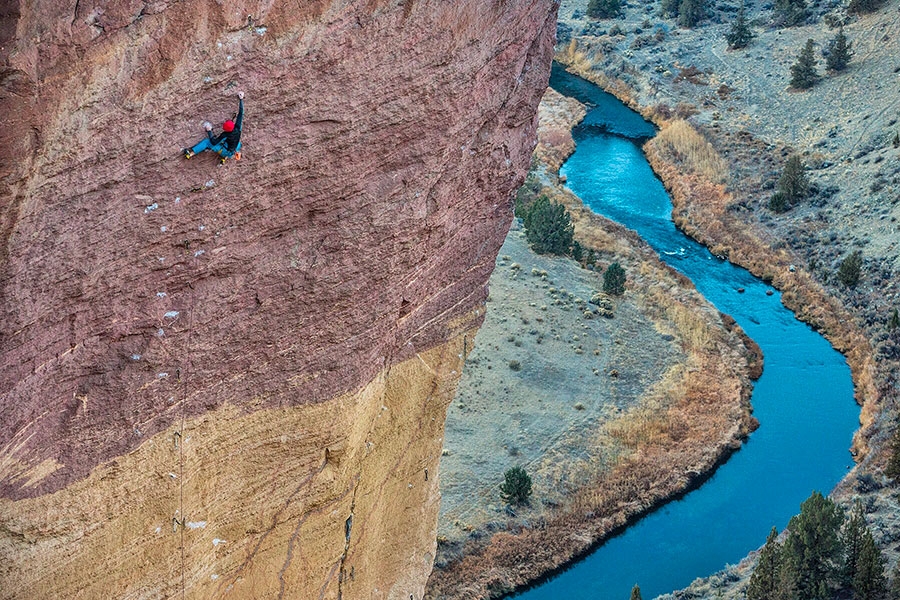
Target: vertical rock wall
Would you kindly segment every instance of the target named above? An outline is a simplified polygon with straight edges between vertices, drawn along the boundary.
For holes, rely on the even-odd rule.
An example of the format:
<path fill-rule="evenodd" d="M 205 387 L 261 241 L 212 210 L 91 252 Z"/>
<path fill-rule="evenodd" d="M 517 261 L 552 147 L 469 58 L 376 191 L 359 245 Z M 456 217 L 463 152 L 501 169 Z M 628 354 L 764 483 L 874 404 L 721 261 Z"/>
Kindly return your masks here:
<path fill-rule="evenodd" d="M 434 556 L 438 502 L 437 475 L 446 407 L 455 391 L 465 341 L 461 337 L 391 367 L 360 390 L 324 402 L 302 406 L 266 409 L 249 413 L 229 404 L 161 432 L 132 452 L 100 465 L 88 477 L 53 493 L 2 505 L 4 525 L 0 539 L 0 552 L 3 556 L 1 598 L 176 598 L 183 594 L 190 598 L 409 598 L 421 598 Z"/>
<path fill-rule="evenodd" d="M 0 9 L 0 384 L 0 597 L 199 597 L 393 597 L 418 597 L 430 568 L 437 504 L 436 472 L 443 418 L 471 332 L 478 324 L 488 276 L 511 217 L 510 195 L 525 174 L 533 142 L 535 108 L 546 83 L 556 23 L 553 0 L 306 2 L 119 1 L 18 2 Z M 236 109 L 236 91 L 246 92 L 243 160 L 220 166 L 211 154 L 182 160 L 178 149 L 199 140 L 204 118 L 218 124 Z"/>

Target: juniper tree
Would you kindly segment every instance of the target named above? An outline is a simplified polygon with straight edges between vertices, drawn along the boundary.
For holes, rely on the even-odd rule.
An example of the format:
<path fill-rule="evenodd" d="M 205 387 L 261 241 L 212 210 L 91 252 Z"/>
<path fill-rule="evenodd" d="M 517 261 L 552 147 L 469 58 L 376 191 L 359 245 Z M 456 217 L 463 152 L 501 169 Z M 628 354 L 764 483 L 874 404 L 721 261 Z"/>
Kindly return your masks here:
<path fill-rule="evenodd" d="M 791 67 L 791 77 L 790 86 L 796 89 L 809 89 L 818 81 L 820 77 L 816 69 L 816 60 L 814 54 L 814 41 L 810 38 L 806 43 L 798 58 L 797 62 Z"/>
<path fill-rule="evenodd" d="M 509 469 L 504 473 L 504 482 L 500 485 L 501 493 L 501 497 L 510 504 L 520 505 L 527 503 L 529 498 L 532 493 L 532 481 L 530 477 L 522 467 L 517 466 Z"/>
<path fill-rule="evenodd" d="M 706 16 L 709 0 L 662 0 L 660 4 L 660 15 L 675 18 L 679 26 L 687 28 L 691 28 Z"/>
<path fill-rule="evenodd" d="M 894 308 L 888 323 L 888 329 L 891 331 L 896 330 L 900 325 L 900 314 L 898 314 L 898 309 Z"/>
<path fill-rule="evenodd" d="M 784 212 L 809 194 L 809 182 L 800 155 L 794 154 L 789 157 L 781 174 L 776 184 L 776 191 L 769 203 L 769 207 L 776 212 Z"/>
<path fill-rule="evenodd" d="M 765 544 L 760 552 L 757 565 L 751 576 L 747 590 L 747 600 L 770 600 L 776 596 L 779 580 L 779 572 L 781 560 L 781 547 L 777 540 L 777 530 L 774 526 L 768 536 Z"/>
<path fill-rule="evenodd" d="M 777 190 L 770 199 L 768 203 L 769 209 L 777 213 L 782 213 L 786 211 L 790 208 L 790 204 L 782 193 Z"/>
<path fill-rule="evenodd" d="M 642 600 L 642 598 L 639 586 L 636 583 L 631 590 L 630 600 Z"/>
<path fill-rule="evenodd" d="M 616 17 L 622 12 L 621 0 L 590 0 L 586 12 L 589 17 L 601 19 L 607 19 Z"/>
<path fill-rule="evenodd" d="M 680 27 L 691 28 L 702 20 L 706 15 L 706 0 L 681 0 L 678 11 L 678 15 L 677 22 Z"/>
<path fill-rule="evenodd" d="M 840 282 L 847 287 L 855 287 L 859 281 L 861 273 L 862 261 L 862 253 L 857 250 L 852 252 L 841 262 L 838 269 L 837 276 Z"/>
<path fill-rule="evenodd" d="M 626 275 L 624 270 L 617 261 L 609 265 L 604 274 L 603 289 L 605 293 L 613 295 L 620 295 L 624 293 L 625 289 Z"/>
<path fill-rule="evenodd" d="M 852 583 L 853 595 L 853 600 L 882 600 L 887 590 L 887 584 L 884 572 L 886 561 L 884 555 L 876 545 L 870 530 L 866 527 L 863 532 L 858 560 L 857 570 Z"/>
<path fill-rule="evenodd" d="M 805 198 L 809 192 L 809 180 L 806 174 L 804 166 L 799 154 L 793 154 L 788 159 L 781 175 L 776 185 L 777 189 L 787 196 L 789 201 L 793 203 Z"/>
<path fill-rule="evenodd" d="M 526 238 L 533 250 L 541 254 L 554 254 L 563 255 L 569 252 L 573 242 L 574 227 L 571 223 L 570 217 L 561 204 L 551 202 L 547 196 L 539 196 L 527 210 L 523 220 L 526 231 Z"/>
<path fill-rule="evenodd" d="M 842 581 L 843 585 L 852 585 L 857 574 L 864 533 L 867 529 L 861 503 L 857 501 L 843 527 L 841 534 L 841 543 L 844 555 Z"/>
<path fill-rule="evenodd" d="M 814 492 L 802 505 L 800 514 L 791 518 L 787 527 L 788 533 L 782 552 L 782 568 L 788 569 L 796 587 L 796 596 L 798 600 L 819 600 L 830 597 L 827 592 L 830 584 L 835 578 L 840 559 L 841 548 L 839 532 L 844 518 L 841 510 L 833 502 L 818 492 Z"/>
<path fill-rule="evenodd" d="M 851 42 L 849 42 L 841 27 L 835 37 L 829 41 L 823 53 L 826 59 L 826 68 L 832 71 L 838 72 L 844 70 L 847 66 L 852 55 Z"/>
<path fill-rule="evenodd" d="M 805 0 L 775 0 L 774 5 L 774 20 L 777 26 L 788 27 L 802 24 L 806 20 L 807 14 L 807 8 Z"/>
<path fill-rule="evenodd" d="M 744 3 L 742 2 L 740 6 L 736 17 L 732 25 L 731 29 L 726 35 L 729 49 L 739 49 L 747 47 L 754 35 L 750 29 L 746 19 Z"/>
<path fill-rule="evenodd" d="M 573 241 L 569 255 L 577 262 L 581 262 L 585 255 L 584 249 L 582 245 L 577 241 Z"/>

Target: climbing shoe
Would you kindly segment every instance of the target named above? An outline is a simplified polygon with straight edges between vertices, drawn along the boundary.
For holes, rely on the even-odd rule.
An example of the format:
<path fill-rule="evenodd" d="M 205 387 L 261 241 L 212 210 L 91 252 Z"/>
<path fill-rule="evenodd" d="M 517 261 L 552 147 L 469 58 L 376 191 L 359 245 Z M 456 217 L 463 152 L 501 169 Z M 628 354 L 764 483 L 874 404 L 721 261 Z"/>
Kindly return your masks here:
<path fill-rule="evenodd" d="M 226 162 L 227 158 L 225 157 L 220 157 L 220 159 L 219 160 L 221 165 L 224 165 Z"/>
<path fill-rule="evenodd" d="M 182 154 L 185 159 L 190 159 L 195 154 L 190 150 L 192 149 L 184 148 L 182 150 Z"/>

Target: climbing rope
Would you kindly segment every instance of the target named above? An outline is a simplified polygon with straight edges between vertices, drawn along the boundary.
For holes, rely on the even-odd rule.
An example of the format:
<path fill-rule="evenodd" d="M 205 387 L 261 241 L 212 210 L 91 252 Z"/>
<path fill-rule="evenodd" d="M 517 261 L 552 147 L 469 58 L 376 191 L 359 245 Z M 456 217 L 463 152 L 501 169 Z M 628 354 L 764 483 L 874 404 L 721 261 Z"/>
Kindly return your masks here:
<path fill-rule="evenodd" d="M 187 342 L 185 347 L 186 367 L 182 372 L 182 391 L 181 414 L 179 454 L 179 476 L 180 480 L 179 503 L 179 510 L 182 522 L 180 537 L 181 555 L 181 596 L 183 600 L 186 594 L 185 555 L 185 542 L 184 535 L 186 520 L 184 501 L 184 487 L 185 483 L 184 470 L 184 436 L 186 420 L 186 409 L 188 393 L 187 373 L 192 374 L 193 366 L 192 357 L 193 345 L 192 341 L 193 335 L 193 321 L 196 298 L 192 280 L 188 284 L 190 291 L 190 306 L 188 320 Z M 196 267 L 197 259 L 195 254 L 192 267 Z"/>
<path fill-rule="evenodd" d="M 187 340 L 182 354 L 185 358 L 181 366 L 177 368 L 178 378 L 181 389 L 181 395 L 180 424 L 178 430 L 174 432 L 174 443 L 178 450 L 178 460 L 179 494 L 177 514 L 173 518 L 173 529 L 177 529 L 180 524 L 180 534 L 179 539 L 181 559 L 181 599 L 186 598 L 186 567 L 185 538 L 184 534 L 187 523 L 185 512 L 185 457 L 184 448 L 188 393 L 188 376 L 192 374 L 193 364 L 192 356 L 193 350 L 193 343 L 194 315 L 196 304 L 196 295 L 192 280 L 187 283 L 190 291 L 187 333 Z M 196 271 L 197 255 L 195 254 L 192 266 Z"/>

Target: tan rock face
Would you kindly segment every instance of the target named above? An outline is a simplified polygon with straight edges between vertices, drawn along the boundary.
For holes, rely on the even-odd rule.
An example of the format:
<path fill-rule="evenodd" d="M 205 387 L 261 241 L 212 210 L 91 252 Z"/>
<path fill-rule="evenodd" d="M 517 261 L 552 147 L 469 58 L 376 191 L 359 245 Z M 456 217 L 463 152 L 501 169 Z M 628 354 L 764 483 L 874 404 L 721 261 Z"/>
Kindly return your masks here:
<path fill-rule="evenodd" d="M 54 493 L 16 502 L 0 501 L 4 519 L 0 550 L 4 559 L 0 577 L 0 598 L 172 598 L 185 590 L 187 597 L 286 598 L 421 598 L 436 547 L 435 528 L 439 500 L 437 471 L 446 407 L 452 398 L 461 368 L 464 335 L 383 371 L 363 389 L 322 403 L 245 412 L 230 404 L 170 427 L 128 454 L 96 468 L 89 477 Z"/>
<path fill-rule="evenodd" d="M 6 597 L 163 597 L 186 589 L 200 598 L 245 586 L 239 597 L 334 597 L 338 585 L 368 597 L 405 597 L 421 588 L 430 567 L 436 510 L 435 473 L 444 404 L 456 382 L 462 336 L 478 325 L 488 276 L 511 217 L 510 194 L 522 179 L 533 147 L 535 108 L 546 84 L 557 9 L 553 0 L 357 2 L 97 2 L 18 2 L 0 12 L 0 395 L 0 589 Z M 182 160 L 178 150 L 199 140 L 205 118 L 218 125 L 237 109 L 236 91 L 246 91 L 243 160 L 219 167 L 211 154 Z M 372 459 L 372 442 L 394 450 Z"/>

